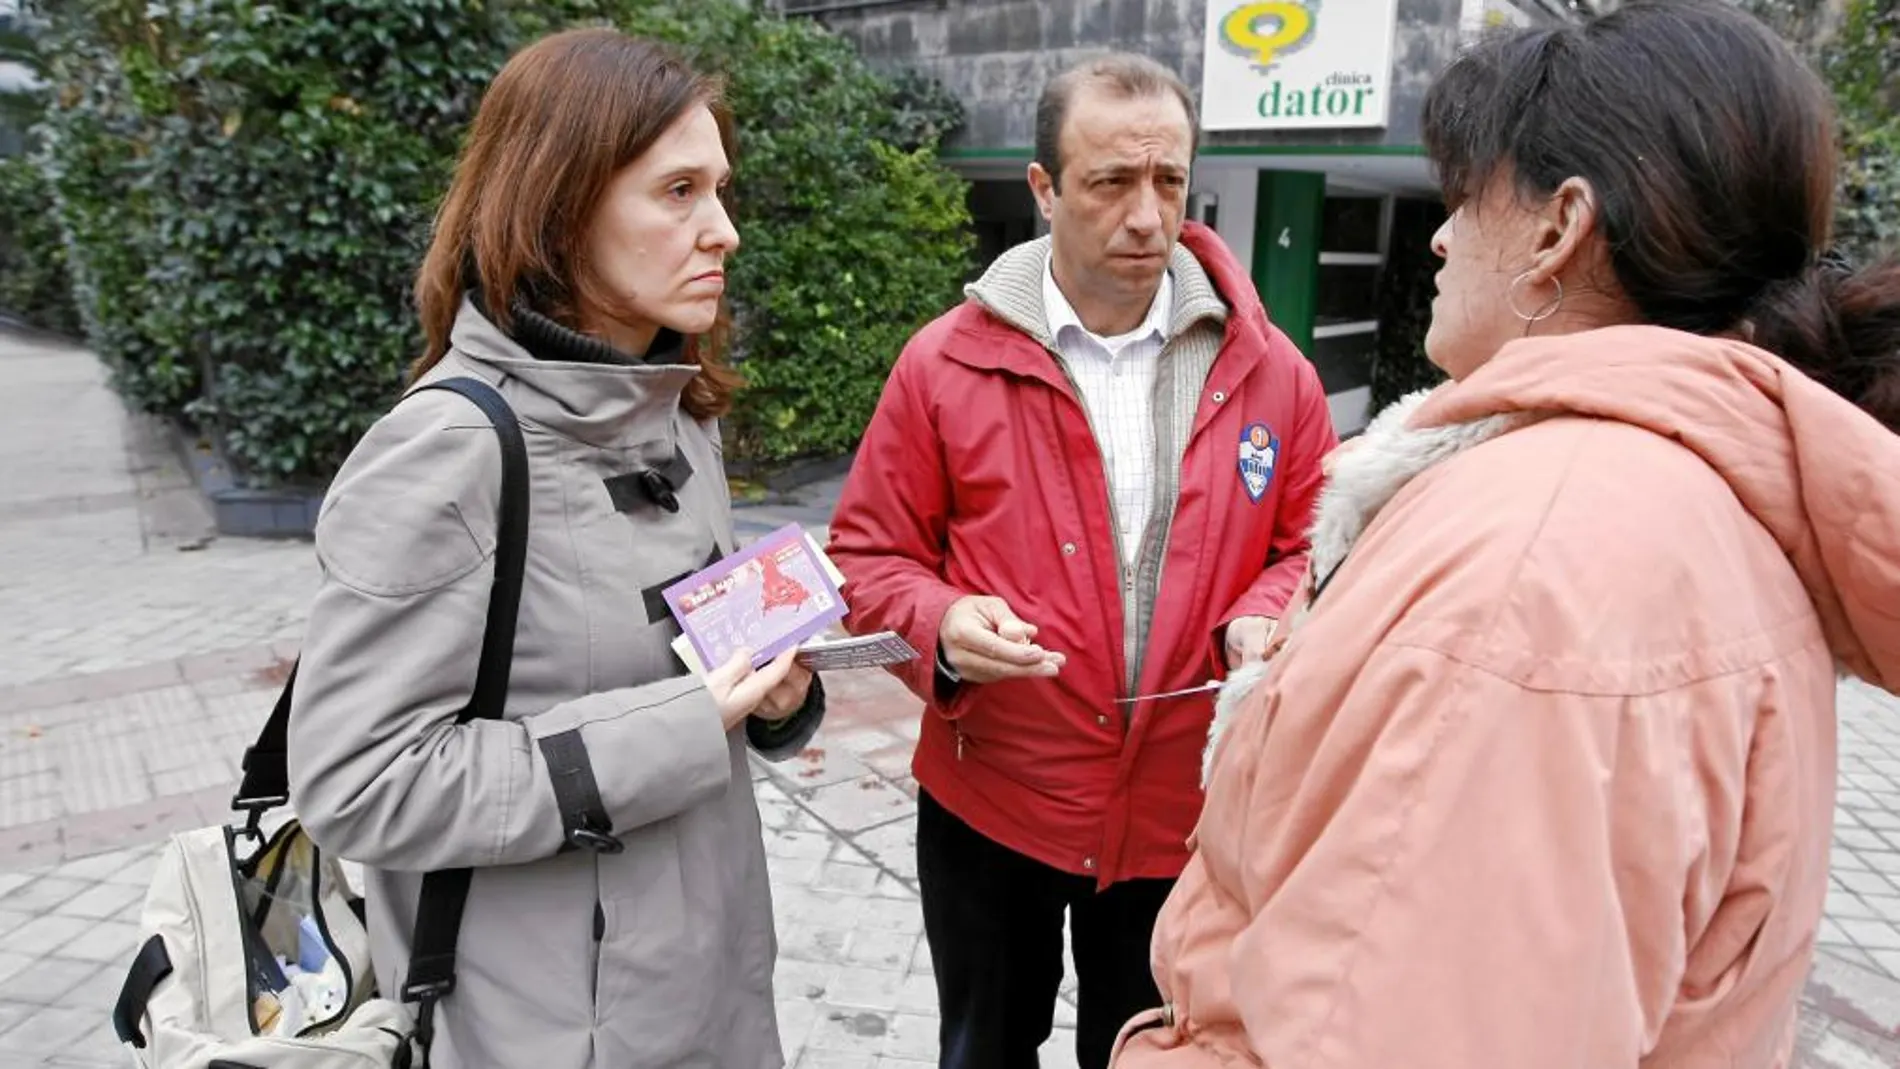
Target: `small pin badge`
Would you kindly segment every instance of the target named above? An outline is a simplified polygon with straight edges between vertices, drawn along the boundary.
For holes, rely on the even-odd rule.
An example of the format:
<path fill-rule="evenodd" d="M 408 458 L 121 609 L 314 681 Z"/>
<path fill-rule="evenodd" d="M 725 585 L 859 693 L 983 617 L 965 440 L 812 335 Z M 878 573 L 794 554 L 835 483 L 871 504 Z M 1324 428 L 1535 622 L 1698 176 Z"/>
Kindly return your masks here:
<path fill-rule="evenodd" d="M 1271 483 L 1276 467 L 1280 443 L 1266 423 L 1257 422 L 1249 424 L 1243 431 L 1239 445 L 1238 471 L 1244 487 L 1252 503 L 1257 504 L 1263 499 Z"/>

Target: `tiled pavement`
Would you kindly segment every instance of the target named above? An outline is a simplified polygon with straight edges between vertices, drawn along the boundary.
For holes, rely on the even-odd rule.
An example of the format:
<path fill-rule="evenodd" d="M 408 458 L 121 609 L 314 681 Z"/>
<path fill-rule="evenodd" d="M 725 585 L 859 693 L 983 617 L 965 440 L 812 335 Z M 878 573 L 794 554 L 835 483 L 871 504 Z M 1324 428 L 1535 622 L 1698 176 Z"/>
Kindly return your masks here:
<path fill-rule="evenodd" d="M 0 604 L 0 687 L 66 679 L 296 638 L 317 573 L 307 544 L 239 540 L 206 544 L 210 520 L 177 459 L 162 445 L 155 420 L 127 419 L 97 363 L 84 354 L 23 343 L 0 333 L 0 373 L 7 387 L 0 409 Z"/>
<path fill-rule="evenodd" d="M 139 899 L 162 835 L 223 818 L 237 755 L 265 713 L 295 641 L 315 575 L 307 544 L 209 540 L 202 510 L 146 425 L 124 418 L 91 358 L 0 338 L 0 370 L 11 386 L 0 428 L 0 630 L 0 1066 L 125 1064 L 104 1023 L 132 944 Z M 828 676 L 833 711 L 824 734 L 798 761 L 756 771 L 781 934 L 780 1025 L 794 1069 L 862 1069 L 931 1065 L 936 1054 L 933 995 L 914 893 L 914 785 L 906 774 L 916 726 L 916 704 L 879 673 Z M 1834 882 L 1803 1018 L 1802 1065 L 1818 1069 L 1900 1067 L 1900 703 L 1850 683 L 1841 696 L 1841 772 Z M 755 535 L 785 522 L 823 523 L 826 486 L 805 503 L 742 510 L 741 533 Z M 1071 1065 L 1073 1009 L 1065 999 L 1044 1065 Z"/>
<path fill-rule="evenodd" d="M 928 952 L 923 943 L 910 852 L 913 803 L 897 786 L 844 755 L 830 759 L 814 753 L 800 762 L 756 772 L 781 946 L 777 977 L 781 1034 L 791 1065 L 804 1069 L 915 1069 L 935 1064 L 937 1026 Z M 105 1021 L 135 942 L 137 912 L 159 845 L 154 842 L 24 871 L 0 873 L 0 1036 L 0 1065 L 105 1066 L 126 1064 Z M 1044 1066 L 1073 1066 L 1073 1006 L 1066 998 L 1058 1007 L 1057 1029 L 1044 1053 Z"/>

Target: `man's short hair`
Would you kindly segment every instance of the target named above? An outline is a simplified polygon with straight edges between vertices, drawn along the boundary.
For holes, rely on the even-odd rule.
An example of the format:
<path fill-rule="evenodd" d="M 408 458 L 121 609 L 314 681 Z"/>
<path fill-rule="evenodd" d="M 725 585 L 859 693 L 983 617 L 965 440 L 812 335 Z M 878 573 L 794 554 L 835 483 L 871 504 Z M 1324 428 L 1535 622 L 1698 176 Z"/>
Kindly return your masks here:
<path fill-rule="evenodd" d="M 1060 138 L 1069 108 L 1077 90 L 1085 85 L 1100 86 L 1119 99 L 1131 100 L 1173 94 L 1181 103 L 1189 124 L 1190 148 L 1198 141 L 1198 115 L 1192 92 L 1177 74 L 1153 59 L 1133 53 L 1115 52 L 1079 64 L 1054 77 L 1046 86 L 1037 105 L 1034 159 L 1050 174 L 1059 194 L 1061 182 Z"/>

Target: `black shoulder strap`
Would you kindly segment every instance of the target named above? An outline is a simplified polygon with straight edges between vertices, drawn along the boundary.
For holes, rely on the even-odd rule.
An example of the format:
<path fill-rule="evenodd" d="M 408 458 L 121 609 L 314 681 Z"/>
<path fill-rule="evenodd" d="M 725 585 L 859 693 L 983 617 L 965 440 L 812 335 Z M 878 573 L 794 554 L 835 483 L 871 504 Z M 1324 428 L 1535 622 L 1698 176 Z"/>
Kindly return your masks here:
<path fill-rule="evenodd" d="M 529 517 L 527 452 L 517 417 L 498 392 L 478 379 L 458 377 L 423 385 L 413 392 L 442 389 L 461 395 L 482 410 L 495 429 L 502 450 L 502 480 L 494 575 L 475 687 L 468 705 L 458 714 L 458 723 L 503 717 L 512 665 L 516 625 L 525 568 Z M 466 868 L 426 873 L 418 902 L 411 960 L 401 998 L 418 1003 L 416 1038 L 426 1068 L 433 1031 L 433 1005 L 454 989 L 456 945 L 472 871 Z M 253 828 L 263 812 L 288 800 L 286 735 L 296 671 L 295 665 L 257 742 L 245 753 L 243 780 L 232 806 L 249 812 Z"/>
<path fill-rule="evenodd" d="M 500 718 L 506 700 L 526 550 L 528 518 L 526 450 L 517 418 L 504 399 L 491 387 L 475 378 L 457 377 L 419 387 L 413 393 L 441 389 L 460 394 L 480 408 L 494 426 L 501 445 L 503 465 L 501 506 L 498 524 L 495 572 L 475 689 L 470 704 L 458 715 L 458 723 L 478 718 Z M 294 663 L 270 716 L 242 760 L 243 778 L 231 804 L 234 810 L 250 813 L 253 826 L 263 813 L 288 802 L 287 728 L 297 670 Z"/>
<path fill-rule="evenodd" d="M 413 392 L 440 389 L 460 394 L 480 408 L 493 425 L 501 444 L 503 467 L 494 574 L 475 689 L 469 704 L 458 716 L 458 722 L 502 718 L 509 687 L 517 619 L 525 569 L 529 517 L 527 452 L 518 420 L 506 401 L 492 387 L 474 378 L 458 377 L 422 386 Z"/>
<path fill-rule="evenodd" d="M 495 573 L 475 690 L 468 705 L 458 717 L 459 724 L 478 719 L 502 719 L 506 702 L 525 564 L 529 516 L 527 456 L 517 419 L 500 395 L 479 380 L 456 377 L 423 387 L 460 393 L 483 410 L 497 430 L 503 449 L 503 484 L 495 561 Z M 429 1065 L 435 1003 L 455 989 L 456 946 L 473 870 L 464 868 L 425 873 L 418 899 L 410 959 L 401 999 L 417 1003 L 415 1036 L 424 1069 Z"/>

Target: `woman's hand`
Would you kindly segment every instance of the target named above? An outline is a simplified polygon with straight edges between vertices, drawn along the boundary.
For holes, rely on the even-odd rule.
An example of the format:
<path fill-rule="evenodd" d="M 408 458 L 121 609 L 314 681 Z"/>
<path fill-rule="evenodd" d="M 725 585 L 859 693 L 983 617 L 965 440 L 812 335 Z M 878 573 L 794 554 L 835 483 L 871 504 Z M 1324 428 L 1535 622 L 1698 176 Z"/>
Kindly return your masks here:
<path fill-rule="evenodd" d="M 794 662 L 792 668 L 782 681 L 770 690 L 759 707 L 752 714 L 775 724 L 796 714 L 806 703 L 814 677 L 812 671 Z M 796 656 L 794 651 L 786 656 Z"/>
<path fill-rule="evenodd" d="M 706 676 L 706 685 L 720 711 L 723 726 L 728 732 L 741 725 L 749 715 L 773 721 L 781 720 L 795 713 L 804 704 L 812 679 L 811 671 L 795 663 L 797 650 L 788 650 L 757 670 L 750 668 L 751 651 L 740 649 L 726 663 Z"/>

